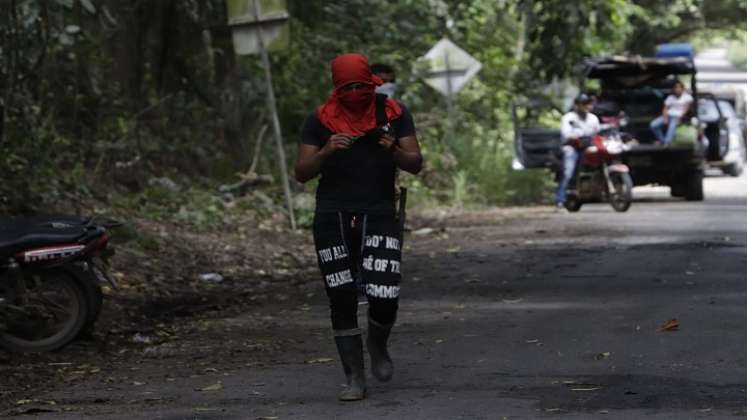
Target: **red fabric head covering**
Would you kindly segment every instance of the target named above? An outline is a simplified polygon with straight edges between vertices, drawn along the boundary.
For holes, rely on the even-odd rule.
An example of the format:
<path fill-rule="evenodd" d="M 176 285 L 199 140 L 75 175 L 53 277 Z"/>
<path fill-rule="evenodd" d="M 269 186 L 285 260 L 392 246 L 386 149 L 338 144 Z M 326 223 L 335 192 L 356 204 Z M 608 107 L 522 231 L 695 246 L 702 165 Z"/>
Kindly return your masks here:
<path fill-rule="evenodd" d="M 367 58 L 361 54 L 349 53 L 337 57 L 331 62 L 332 78 L 335 89 L 327 101 L 318 109 L 318 116 L 323 125 L 333 132 L 360 136 L 376 127 L 375 87 L 382 84 L 382 80 L 378 76 L 372 75 Z M 386 100 L 386 112 L 389 120 L 394 120 L 401 115 L 402 111 L 398 103 L 390 98 Z M 341 88 L 352 83 L 362 83 L 366 87 L 342 93 Z"/>

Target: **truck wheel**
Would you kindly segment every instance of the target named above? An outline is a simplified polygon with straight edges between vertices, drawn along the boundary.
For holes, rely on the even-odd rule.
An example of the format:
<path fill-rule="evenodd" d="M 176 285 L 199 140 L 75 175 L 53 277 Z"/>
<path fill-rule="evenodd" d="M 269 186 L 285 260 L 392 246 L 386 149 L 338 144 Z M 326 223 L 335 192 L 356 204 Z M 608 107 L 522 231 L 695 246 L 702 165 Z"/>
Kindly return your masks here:
<path fill-rule="evenodd" d="M 677 183 L 673 183 L 670 187 L 670 195 L 673 197 L 684 197 L 686 188 L 685 184 L 681 182 L 675 182 Z"/>
<path fill-rule="evenodd" d="M 565 208 L 570 212 L 578 212 L 581 208 L 583 204 L 583 203 L 578 197 L 572 196 L 568 196 L 564 204 Z"/>
<path fill-rule="evenodd" d="M 703 201 L 704 197 L 703 182 L 703 174 L 702 170 L 698 170 L 690 173 L 686 181 L 685 198 L 688 201 Z"/>
<path fill-rule="evenodd" d="M 734 163 L 724 168 L 724 173 L 729 175 L 733 177 L 738 177 L 742 174 L 743 170 L 743 165 L 736 163 Z"/>

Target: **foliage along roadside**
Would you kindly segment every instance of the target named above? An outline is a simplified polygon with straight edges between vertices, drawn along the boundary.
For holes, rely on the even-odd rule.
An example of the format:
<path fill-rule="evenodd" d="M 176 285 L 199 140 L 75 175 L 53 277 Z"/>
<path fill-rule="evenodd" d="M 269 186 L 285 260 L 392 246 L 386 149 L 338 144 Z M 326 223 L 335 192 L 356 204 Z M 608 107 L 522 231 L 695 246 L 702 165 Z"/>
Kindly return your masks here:
<path fill-rule="evenodd" d="M 261 70 L 257 57 L 235 57 L 223 0 L 144 2 L 117 2 L 12 0 L 0 3 L 0 87 L 3 122 L 1 206 L 12 214 L 78 205 L 85 200 L 126 205 L 149 199 L 149 179 L 170 177 L 210 196 L 218 184 L 235 181 L 235 173 L 248 169 L 267 119 Z M 298 129 L 305 116 L 324 100 L 330 89 L 328 60 L 344 51 L 362 51 L 374 60 L 392 63 L 397 70 L 402 100 L 414 111 L 429 168 L 423 178 L 402 180 L 414 190 L 414 201 L 426 204 L 463 205 L 473 203 L 496 205 L 538 202 L 545 196 L 549 177 L 543 173 L 518 173 L 510 170 L 512 128 L 509 108 L 516 96 L 540 94 L 545 83 L 574 74 L 574 64 L 584 56 L 625 50 L 644 52 L 658 42 L 691 35 L 693 30 L 732 25 L 746 17 L 745 1 L 706 2 L 698 0 L 578 0 L 459 1 L 453 0 L 352 0 L 344 2 L 288 0 L 292 18 L 289 48 L 272 54 L 274 76 L 289 159 L 293 159 Z M 453 137 L 446 138 L 445 100 L 421 82 L 422 68 L 417 61 L 441 36 L 448 36 L 484 63 L 480 75 L 458 96 Z M 272 150 L 267 141 L 259 149 L 258 173 L 277 173 Z M 311 190 L 295 184 L 296 192 Z"/>

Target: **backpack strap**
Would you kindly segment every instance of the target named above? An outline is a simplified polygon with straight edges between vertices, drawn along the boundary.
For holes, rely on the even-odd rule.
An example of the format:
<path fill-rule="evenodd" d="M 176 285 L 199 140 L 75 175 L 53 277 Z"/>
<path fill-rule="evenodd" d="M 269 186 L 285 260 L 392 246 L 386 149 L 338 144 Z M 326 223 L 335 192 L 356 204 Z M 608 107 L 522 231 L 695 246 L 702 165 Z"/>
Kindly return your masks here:
<path fill-rule="evenodd" d="M 376 126 L 379 127 L 384 125 L 389 122 L 386 112 L 386 102 L 389 96 L 382 94 L 377 93 L 375 98 L 376 102 Z"/>

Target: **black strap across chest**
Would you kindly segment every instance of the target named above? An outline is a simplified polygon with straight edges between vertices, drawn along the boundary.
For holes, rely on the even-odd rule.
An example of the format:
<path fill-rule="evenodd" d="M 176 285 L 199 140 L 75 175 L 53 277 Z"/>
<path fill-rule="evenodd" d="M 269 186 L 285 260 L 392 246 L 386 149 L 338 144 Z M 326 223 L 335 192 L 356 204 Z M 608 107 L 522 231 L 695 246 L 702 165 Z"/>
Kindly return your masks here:
<path fill-rule="evenodd" d="M 387 95 L 380 94 L 376 94 L 375 100 L 376 102 L 376 126 L 379 127 L 384 125 L 389 122 L 386 112 L 386 102 L 388 98 Z"/>

